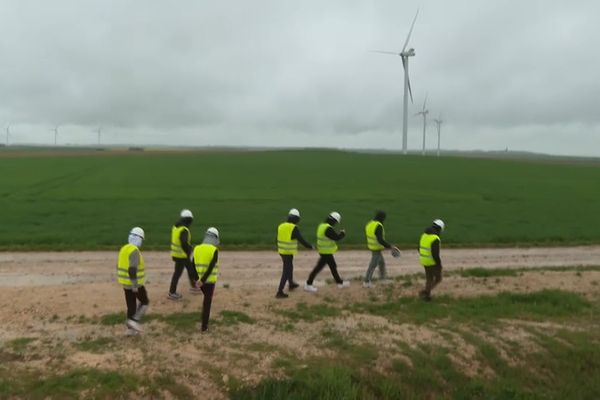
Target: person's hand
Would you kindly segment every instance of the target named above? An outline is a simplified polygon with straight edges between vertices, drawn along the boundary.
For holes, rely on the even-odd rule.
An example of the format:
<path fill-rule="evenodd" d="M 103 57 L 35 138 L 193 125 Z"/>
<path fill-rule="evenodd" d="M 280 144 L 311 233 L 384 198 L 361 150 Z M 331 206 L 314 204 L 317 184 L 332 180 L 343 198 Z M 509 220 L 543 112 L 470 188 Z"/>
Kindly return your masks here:
<path fill-rule="evenodd" d="M 201 280 L 199 280 L 195 282 L 195 287 L 197 288 L 201 288 L 203 284 Z"/>
<path fill-rule="evenodd" d="M 138 287 L 136 286 L 134 287 L 132 287 L 132 292 L 134 293 L 138 293 Z"/>

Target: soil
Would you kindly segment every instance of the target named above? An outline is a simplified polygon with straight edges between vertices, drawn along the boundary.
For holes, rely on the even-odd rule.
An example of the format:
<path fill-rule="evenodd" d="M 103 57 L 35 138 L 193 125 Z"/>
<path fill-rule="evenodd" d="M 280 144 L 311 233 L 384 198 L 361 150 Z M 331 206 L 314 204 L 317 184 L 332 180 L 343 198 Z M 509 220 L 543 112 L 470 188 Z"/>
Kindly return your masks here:
<path fill-rule="evenodd" d="M 343 251 L 336 255 L 341 276 L 352 281 L 349 289 L 339 289 L 330 282 L 330 272 L 324 269 L 314 281 L 320 292 L 313 294 L 298 289 L 283 301 L 273 298 L 281 271 L 281 262 L 277 253 L 260 251 L 220 253 L 220 276 L 211 314 L 216 322 L 222 310 L 242 311 L 255 321 L 251 324 L 242 323 L 230 326 L 214 323 L 209 334 L 173 335 L 164 322 L 153 320 L 145 324 L 145 333 L 139 338 L 126 338 L 124 324 L 104 325 L 94 322 L 104 315 L 124 312 L 124 295 L 115 278 L 116 252 L 0 252 L 0 343 L 4 344 L 24 337 L 34 339 L 29 346 L 36 352 L 15 358 L 10 350 L 0 352 L 13 358 L 11 366 L 43 369 L 50 364 L 56 372 L 76 367 L 100 368 L 150 376 L 173 373 L 177 382 L 188 387 L 197 397 L 221 399 L 226 397 L 226 384 L 233 377 L 243 384 L 257 382 L 266 376 L 279 376 L 282 372 L 274 366 L 276 360 L 289 356 L 296 359 L 327 355 L 329 350 L 323 346 L 322 330 L 330 329 L 364 343 L 376 343 L 379 349 L 393 348 L 398 341 L 414 346 L 424 342 L 445 343 L 460 350 L 453 353 L 452 360 L 470 375 L 487 374 L 472 357 L 475 350 L 458 335 L 442 332 L 433 325 L 392 324 L 384 317 L 347 313 L 314 322 L 296 321 L 290 329 L 280 311 L 295 310 L 298 303 L 343 305 L 385 295 L 385 285 L 364 290 L 359 283 L 371 255 L 365 251 Z M 517 268 L 595 266 L 600 265 L 600 246 L 584 247 L 483 249 L 443 249 L 442 256 L 446 278 L 435 292 L 458 297 L 497 293 L 503 291 L 526 292 L 550 288 L 572 291 L 597 299 L 600 271 L 589 270 L 526 271 L 519 275 L 485 278 L 465 278 L 449 272 L 472 267 L 495 268 Z M 149 314 L 200 313 L 202 297 L 188 292 L 189 284 L 185 272 L 178 285 L 184 300 L 175 302 L 165 298 L 173 269 L 168 253 L 143 251 L 148 275 L 146 286 L 151 301 Z M 405 251 L 399 260 L 386 255 L 388 273 L 392 278 L 421 272 L 416 253 Z M 78 344 L 98 338 L 115 338 L 117 349 L 123 341 L 137 340 L 128 351 L 112 351 L 110 347 L 96 351 L 82 349 Z M 528 333 L 531 328 L 518 321 L 507 321 L 505 328 L 507 340 L 522 342 L 525 347 L 533 347 Z M 302 284 L 316 261 L 316 253 L 301 252 L 295 259 L 295 279 Z M 416 296 L 423 283 L 419 277 L 411 286 L 404 286 L 401 279 L 393 283 L 394 293 L 403 296 Z M 381 350 L 376 365 L 382 369 L 392 361 Z M 410 361 L 401 354 L 396 354 L 395 359 Z M 549 324 L 539 329 L 560 329 Z"/>

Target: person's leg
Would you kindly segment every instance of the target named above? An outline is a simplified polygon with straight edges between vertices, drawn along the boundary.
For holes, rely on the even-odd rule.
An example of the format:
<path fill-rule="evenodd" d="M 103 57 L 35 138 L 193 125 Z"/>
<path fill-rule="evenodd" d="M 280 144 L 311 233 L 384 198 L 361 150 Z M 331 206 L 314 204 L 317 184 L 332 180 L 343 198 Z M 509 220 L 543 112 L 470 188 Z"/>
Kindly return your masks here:
<path fill-rule="evenodd" d="M 127 319 L 134 319 L 135 314 L 137 310 L 136 309 L 136 296 L 131 289 L 124 289 L 125 298 L 127 307 Z"/>
<path fill-rule="evenodd" d="M 425 271 L 426 279 L 425 289 L 420 292 L 420 296 L 428 301 L 430 298 L 431 291 L 433 287 L 434 278 L 434 274 L 432 268 L 434 267 L 424 267 Z"/>
<path fill-rule="evenodd" d="M 278 289 L 278 293 L 282 293 L 286 283 L 290 282 L 290 286 L 292 282 L 292 273 L 293 263 L 292 265 L 293 255 L 281 255 L 283 265 L 282 266 L 282 274 L 279 285 Z"/>
<path fill-rule="evenodd" d="M 182 274 L 183 270 L 185 267 L 184 261 L 185 263 L 186 259 L 177 259 L 175 262 L 174 267 L 174 271 L 172 277 L 170 286 L 169 293 L 172 294 L 176 293 L 178 282 Z"/>
<path fill-rule="evenodd" d="M 137 299 L 140 303 L 134 316 L 133 319 L 140 323 L 148 308 L 149 302 L 147 292 L 144 286 L 140 286 L 136 295 Z"/>
<path fill-rule="evenodd" d="M 212 301 L 215 286 L 216 285 L 212 284 L 204 283 L 201 288 L 204 295 L 202 311 L 202 324 L 201 331 L 208 331 L 208 324 L 209 320 Z"/>
<path fill-rule="evenodd" d="M 185 262 L 185 267 L 187 270 L 188 277 L 190 284 L 191 288 L 195 288 L 195 284 L 199 279 L 197 272 L 195 268 L 195 267 L 191 261 L 186 259 Z"/>
<path fill-rule="evenodd" d="M 374 251 L 372 251 L 371 259 L 369 264 L 368 267 L 364 280 L 365 283 L 369 283 L 371 282 L 374 271 L 378 263 L 378 258 L 377 256 L 378 252 Z"/>
<path fill-rule="evenodd" d="M 433 266 L 435 267 L 430 267 L 432 270 L 432 277 L 433 281 L 431 289 L 435 288 L 442 280 L 442 268 L 439 266 Z"/>
<path fill-rule="evenodd" d="M 330 269 L 332 275 L 337 284 L 342 284 L 343 280 L 338 273 L 337 269 L 337 265 L 335 259 L 333 255 L 328 255 L 326 261 Z"/>
<path fill-rule="evenodd" d="M 314 280 L 317 275 L 324 267 L 326 263 L 325 259 L 326 255 L 320 255 L 319 260 L 318 260 L 316 265 L 311 272 L 306 282 L 308 285 L 312 285 Z"/>
<path fill-rule="evenodd" d="M 379 276 L 381 280 L 384 280 L 388 278 L 387 275 L 385 260 L 382 252 L 379 252 L 378 267 L 379 265 Z"/>
<path fill-rule="evenodd" d="M 299 285 L 298 283 L 294 282 L 293 277 L 293 260 L 294 256 L 290 255 L 287 261 L 289 265 L 288 270 L 289 268 L 288 290 L 292 290 L 298 287 Z M 285 260 L 284 262 L 284 267 L 285 265 Z"/>

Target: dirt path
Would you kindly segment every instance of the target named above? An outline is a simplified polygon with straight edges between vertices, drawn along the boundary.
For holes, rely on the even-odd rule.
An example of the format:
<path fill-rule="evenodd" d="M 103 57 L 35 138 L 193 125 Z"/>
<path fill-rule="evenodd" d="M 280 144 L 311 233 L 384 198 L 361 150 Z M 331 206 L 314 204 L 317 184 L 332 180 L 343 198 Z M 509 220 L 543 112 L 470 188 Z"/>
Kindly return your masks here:
<path fill-rule="evenodd" d="M 114 282 L 116 252 L 38 252 L 30 253 L 10 252 L 0 253 L 0 287 L 50 286 L 77 283 L 87 283 Z M 503 267 L 532 267 L 600 265 L 600 246 L 582 247 L 479 249 L 444 249 L 442 255 L 445 270 L 476 267 L 492 268 Z M 281 261 L 275 252 L 263 251 L 243 251 L 229 252 L 225 251 L 220 255 L 221 263 L 221 282 L 227 283 L 232 287 L 273 286 L 279 279 Z M 336 255 L 341 275 L 345 278 L 353 278 L 363 275 L 370 256 L 367 251 L 342 251 Z M 150 283 L 161 282 L 166 285 L 172 272 L 172 262 L 167 252 L 143 252 L 146 261 Z M 405 251 L 400 259 L 394 259 L 388 255 L 387 259 L 388 269 L 391 276 L 420 272 L 416 252 Z M 297 256 L 295 262 L 295 277 L 301 281 L 308 275 L 318 256 L 313 252 L 304 251 Z M 318 278 L 325 279 L 330 277 L 329 272 L 323 271 Z"/>

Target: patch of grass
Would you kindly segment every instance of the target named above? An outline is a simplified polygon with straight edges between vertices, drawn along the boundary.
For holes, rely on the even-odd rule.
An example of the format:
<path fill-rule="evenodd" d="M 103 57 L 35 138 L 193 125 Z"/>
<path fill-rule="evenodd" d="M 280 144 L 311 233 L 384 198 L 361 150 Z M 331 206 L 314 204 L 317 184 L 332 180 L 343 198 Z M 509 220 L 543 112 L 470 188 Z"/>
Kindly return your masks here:
<path fill-rule="evenodd" d="M 123 324 L 126 322 L 126 318 L 124 313 L 113 313 L 109 314 L 106 314 L 101 316 L 97 322 L 102 325 L 111 326 L 117 325 L 119 324 Z M 84 316 L 83 323 L 89 322 Z M 80 324 L 82 320 L 80 316 Z"/>
<path fill-rule="evenodd" d="M 255 322 L 251 317 L 241 311 L 223 310 L 220 313 L 220 318 L 218 323 L 227 326 L 236 325 L 240 323 L 250 324 L 254 324 Z"/>
<path fill-rule="evenodd" d="M 558 290 L 544 290 L 539 292 L 529 293 L 501 293 L 497 295 L 487 295 L 469 298 L 454 298 L 446 296 L 435 297 L 431 303 L 425 303 L 416 298 L 401 298 L 394 302 L 378 303 L 360 303 L 349 306 L 350 311 L 363 312 L 387 317 L 391 320 L 403 322 L 423 322 L 448 318 L 459 321 L 493 321 L 499 318 L 515 318 L 531 320 L 545 320 L 550 318 L 573 317 L 588 314 L 595 311 L 596 307 L 579 294 Z"/>
<path fill-rule="evenodd" d="M 15 352 L 19 353 L 23 353 L 32 342 L 36 340 L 36 338 L 26 337 L 22 337 L 24 338 L 19 338 L 8 341 L 5 344 L 6 347 L 11 349 Z"/>
<path fill-rule="evenodd" d="M 100 337 L 95 339 L 89 339 L 78 342 L 76 346 L 79 350 L 94 353 L 103 353 L 111 349 L 116 342 L 116 339 L 113 337 Z"/>
<path fill-rule="evenodd" d="M 503 276 L 518 276 L 522 273 L 516 269 L 506 268 L 485 268 L 479 267 L 475 268 L 462 269 L 459 273 L 461 277 L 470 277 L 485 278 Z"/>
<path fill-rule="evenodd" d="M 308 305 L 305 303 L 298 303 L 295 310 L 275 310 L 276 313 L 285 317 L 295 322 L 302 321 L 312 322 L 331 317 L 335 317 L 341 315 L 341 311 L 339 308 L 325 304 Z"/>
<path fill-rule="evenodd" d="M 336 349 L 340 355 L 340 357 L 348 363 L 362 365 L 375 361 L 379 355 L 377 349 L 374 345 L 363 343 L 355 343 L 336 330 L 328 329 L 322 330 L 322 335 L 325 339 L 323 346 L 329 349 Z"/>
<path fill-rule="evenodd" d="M 194 332 L 198 330 L 198 324 L 200 320 L 201 313 L 197 312 L 178 312 L 180 313 L 160 314 L 153 314 L 148 316 L 147 321 L 157 320 L 165 323 L 176 332 L 186 333 L 190 333 Z"/>

